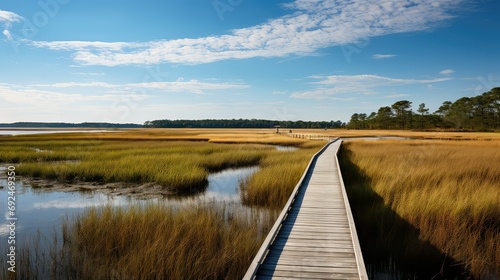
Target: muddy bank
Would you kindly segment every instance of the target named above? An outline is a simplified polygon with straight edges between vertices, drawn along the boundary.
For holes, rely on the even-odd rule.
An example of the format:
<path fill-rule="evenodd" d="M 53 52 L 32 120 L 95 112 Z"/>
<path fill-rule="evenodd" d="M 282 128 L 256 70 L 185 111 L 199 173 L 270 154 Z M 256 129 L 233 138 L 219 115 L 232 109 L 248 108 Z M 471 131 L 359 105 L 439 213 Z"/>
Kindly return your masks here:
<path fill-rule="evenodd" d="M 42 192 L 79 192 L 98 191 L 109 195 L 128 196 L 140 199 L 145 199 L 158 197 L 175 196 L 182 195 L 172 191 L 160 185 L 153 183 L 136 184 L 132 183 L 110 183 L 88 182 L 82 182 L 62 183 L 56 180 L 38 179 L 26 179 L 21 179 L 25 185 L 31 186 L 34 190 Z"/>

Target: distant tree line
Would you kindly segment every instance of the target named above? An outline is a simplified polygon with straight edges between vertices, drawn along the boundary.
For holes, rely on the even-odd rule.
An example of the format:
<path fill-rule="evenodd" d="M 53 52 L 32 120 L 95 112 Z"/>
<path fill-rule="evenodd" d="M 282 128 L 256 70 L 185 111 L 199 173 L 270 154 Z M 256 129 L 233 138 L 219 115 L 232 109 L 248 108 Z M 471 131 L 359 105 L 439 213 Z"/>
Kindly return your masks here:
<path fill-rule="evenodd" d="M 13 123 L 0 123 L 0 128 L 140 128 L 144 126 L 140 124 L 135 124 L 129 123 L 125 124 L 111 123 L 91 122 L 77 123 L 52 122 L 17 122 Z"/>
<path fill-rule="evenodd" d="M 489 91 L 474 97 L 464 97 L 459 99 L 454 102 L 446 101 L 433 113 L 429 113 L 429 110 L 424 103 L 419 104 L 417 110 L 413 111 L 412 106 L 412 102 L 405 100 L 398 101 L 390 106 L 383 107 L 379 108 L 378 112 L 373 112 L 368 115 L 364 113 L 356 113 L 352 115 L 347 127 L 351 129 L 446 129 L 469 131 L 491 131 L 500 129 L 500 87 L 496 87 Z"/>
<path fill-rule="evenodd" d="M 341 128 L 347 125 L 340 120 L 336 121 L 283 121 L 259 119 L 214 119 L 192 120 L 170 120 L 166 119 L 164 120 L 159 120 L 147 121 L 144 123 L 144 127 L 157 128 L 272 128 L 278 125 L 282 128 L 318 128 L 322 129 L 331 128 Z"/>

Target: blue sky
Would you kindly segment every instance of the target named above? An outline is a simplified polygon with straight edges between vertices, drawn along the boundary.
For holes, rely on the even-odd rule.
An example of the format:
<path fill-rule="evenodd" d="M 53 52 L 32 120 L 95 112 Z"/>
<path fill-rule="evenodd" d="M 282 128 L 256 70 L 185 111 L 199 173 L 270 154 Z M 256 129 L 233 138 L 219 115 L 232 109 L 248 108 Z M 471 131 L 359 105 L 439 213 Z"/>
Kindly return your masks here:
<path fill-rule="evenodd" d="M 39 121 L 138 123 L 156 119 L 257 118 L 284 120 L 348 120 L 354 112 L 370 113 L 399 100 L 412 100 L 414 109 L 424 102 L 433 112 L 445 101 L 480 94 L 500 84 L 500 17 L 500 2 L 495 0 L 392 0 L 378 1 L 356 0 L 202 0 L 111 1 L 107 0 L 42 0 L 29 2 L 0 1 L 0 116 L 0 122 Z"/>

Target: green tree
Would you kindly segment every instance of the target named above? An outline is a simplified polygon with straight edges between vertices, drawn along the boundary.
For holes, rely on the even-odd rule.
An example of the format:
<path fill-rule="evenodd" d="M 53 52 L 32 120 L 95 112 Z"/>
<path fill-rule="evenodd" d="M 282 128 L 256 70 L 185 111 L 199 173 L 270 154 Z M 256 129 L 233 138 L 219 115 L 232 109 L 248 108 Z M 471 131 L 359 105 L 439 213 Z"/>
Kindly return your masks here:
<path fill-rule="evenodd" d="M 373 129 L 376 123 L 376 119 L 377 113 L 373 112 L 367 117 L 367 126 L 369 129 Z"/>
<path fill-rule="evenodd" d="M 354 129 L 359 129 L 361 125 L 360 116 L 358 113 L 356 113 L 352 115 L 348 125 L 349 128 Z"/>
<path fill-rule="evenodd" d="M 367 115 L 366 113 L 363 113 L 359 114 L 360 127 L 361 129 L 365 129 L 366 127 Z"/>
<path fill-rule="evenodd" d="M 450 107 L 449 112 L 448 110 L 447 116 L 448 120 L 452 123 L 455 128 L 460 129 L 472 129 L 471 121 L 473 116 L 473 111 L 472 107 L 471 98 L 467 97 L 463 97 L 454 102 Z"/>
<path fill-rule="evenodd" d="M 392 109 L 390 107 L 386 106 L 387 107 L 380 107 L 378 111 L 375 120 L 376 123 L 378 128 L 383 129 L 389 129 L 393 118 L 394 116 Z"/>
<path fill-rule="evenodd" d="M 419 108 L 417 110 L 418 114 L 419 112 L 421 116 L 420 120 L 421 126 L 422 131 L 424 128 L 424 120 L 426 115 L 428 114 L 429 110 L 429 109 L 425 107 L 425 103 L 421 103 L 420 105 L 419 103 Z"/>
<path fill-rule="evenodd" d="M 411 127 L 411 117 L 412 119 L 411 106 L 412 102 L 405 100 L 401 100 L 403 101 L 398 101 L 391 106 L 392 110 L 393 109 L 396 116 L 397 121 L 401 129 L 404 129 L 408 127 L 409 122 Z"/>
<path fill-rule="evenodd" d="M 449 101 L 445 101 L 434 113 L 435 114 L 444 117 L 447 115 L 453 102 Z"/>

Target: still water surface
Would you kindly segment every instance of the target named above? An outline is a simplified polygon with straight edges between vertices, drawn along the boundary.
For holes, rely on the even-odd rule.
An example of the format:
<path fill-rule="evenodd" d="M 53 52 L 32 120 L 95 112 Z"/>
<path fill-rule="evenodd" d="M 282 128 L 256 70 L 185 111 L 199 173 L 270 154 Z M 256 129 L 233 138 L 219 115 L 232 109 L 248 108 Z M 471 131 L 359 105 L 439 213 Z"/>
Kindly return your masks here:
<path fill-rule="evenodd" d="M 13 135 L 11 136 L 20 135 L 42 134 L 67 133 L 86 133 L 105 132 L 111 132 L 107 130 L 32 130 L 20 129 L 8 130 L 0 129 L 0 136 Z"/>
<path fill-rule="evenodd" d="M 160 203 L 180 205 L 190 203 L 200 203 L 206 201 L 241 203 L 240 198 L 240 184 L 258 170 L 260 167 L 246 167 L 244 168 L 229 169 L 208 175 L 208 186 L 205 192 L 192 196 L 156 198 L 143 200 L 125 196 L 114 196 L 98 191 L 75 192 L 49 191 L 33 188 L 20 181 L 16 181 L 16 197 L 17 237 L 20 242 L 39 233 L 46 237 L 52 236 L 54 231 L 59 232 L 63 216 L 70 218 L 81 213 L 91 207 L 99 207 L 103 206 L 124 207 L 140 204 Z M 0 181 L 0 210 L 2 214 L 0 218 L 0 244 L 6 244 L 9 232 L 7 216 L 8 212 L 7 204 L 8 194 L 7 181 L 4 176 Z M 0 173 L 5 174 L 5 168 L 1 168 Z"/>

